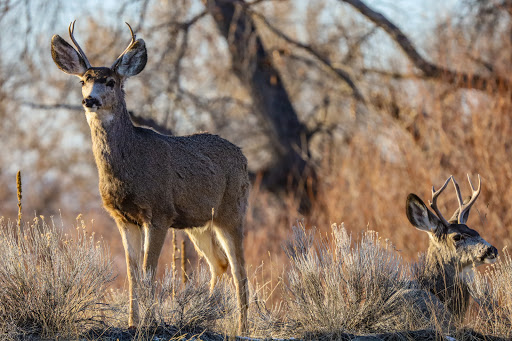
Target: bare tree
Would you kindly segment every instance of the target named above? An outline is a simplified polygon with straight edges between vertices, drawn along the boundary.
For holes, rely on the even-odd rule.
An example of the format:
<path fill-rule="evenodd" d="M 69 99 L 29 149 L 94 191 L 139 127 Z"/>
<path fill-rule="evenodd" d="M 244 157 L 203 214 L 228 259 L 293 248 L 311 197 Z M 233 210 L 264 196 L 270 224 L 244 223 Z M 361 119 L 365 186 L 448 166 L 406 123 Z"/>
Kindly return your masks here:
<path fill-rule="evenodd" d="M 243 1 L 207 0 L 206 7 L 215 21 L 220 32 L 229 45 L 233 71 L 244 86 L 248 89 L 252 99 L 255 112 L 258 116 L 261 122 L 265 122 L 273 144 L 276 160 L 269 168 L 260 170 L 263 174 L 262 184 L 267 188 L 273 190 L 280 190 L 287 189 L 291 179 L 292 190 L 298 191 L 302 209 L 307 211 L 309 204 L 309 197 L 315 189 L 315 170 L 307 163 L 310 156 L 308 141 L 308 131 L 305 125 L 299 120 L 284 86 L 280 75 L 274 67 L 272 59 L 266 51 L 253 21 L 247 10 L 247 4 Z"/>

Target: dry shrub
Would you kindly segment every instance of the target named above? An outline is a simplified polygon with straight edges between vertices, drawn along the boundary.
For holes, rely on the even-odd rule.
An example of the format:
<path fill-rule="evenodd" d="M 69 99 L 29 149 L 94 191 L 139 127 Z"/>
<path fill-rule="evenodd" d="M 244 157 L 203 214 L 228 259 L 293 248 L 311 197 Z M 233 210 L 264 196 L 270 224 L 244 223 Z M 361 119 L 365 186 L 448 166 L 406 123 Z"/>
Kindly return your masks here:
<path fill-rule="evenodd" d="M 224 276 L 217 284 L 212 292 L 210 292 L 210 272 L 205 267 L 201 267 L 189 275 L 189 280 L 185 283 L 173 271 L 166 269 L 163 280 L 153 281 L 150 274 L 145 275 L 139 274 L 137 280 L 138 284 L 137 293 L 140 320 L 136 333 L 137 337 L 153 333 L 156 329 L 164 327 L 172 328 L 177 334 L 196 333 L 204 331 L 216 331 L 229 334 L 235 331 L 238 325 L 238 312 L 234 289 L 229 276 Z M 124 328 L 128 319 L 128 305 L 129 299 L 126 290 L 114 292 L 111 304 L 121 313 L 118 321 L 119 327 Z"/>
<path fill-rule="evenodd" d="M 109 252 L 103 243 L 86 234 L 82 226 L 78 226 L 75 238 L 65 234 L 53 222 L 49 224 L 42 220 L 36 218 L 31 225 L 27 224 L 21 228 L 9 221 L 0 220 L 0 248 L 2 256 L 0 260 L 0 331 L 18 335 L 38 335 L 44 337 L 49 337 L 57 335 L 74 336 L 89 328 L 100 326 L 105 324 L 105 314 L 109 308 L 105 303 L 105 288 L 113 278 L 113 274 Z"/>
<path fill-rule="evenodd" d="M 368 231 L 362 234 L 361 239 L 354 244 L 351 237 L 343 226 L 332 225 L 332 244 L 326 241 L 316 242 L 314 236 L 314 230 L 307 233 L 302 223 L 294 229 L 293 239 L 285 247 L 291 264 L 286 276 L 287 288 L 285 295 L 285 300 L 288 306 L 288 314 L 286 318 L 295 322 L 292 335 L 297 336 L 297 332 L 304 334 L 368 333 L 396 331 L 432 327 L 431 323 L 419 318 L 414 306 L 403 293 L 414 288 L 408 277 L 408 267 L 403 265 L 401 258 L 388 241 L 381 241 L 377 233 L 373 231 Z M 416 301 L 419 295 L 412 295 Z"/>
<path fill-rule="evenodd" d="M 477 272 L 473 281 L 470 286 L 472 296 L 480 303 L 474 321 L 476 328 L 487 334 L 508 338 L 512 338 L 512 260 L 507 248 L 495 264 L 482 273 Z"/>

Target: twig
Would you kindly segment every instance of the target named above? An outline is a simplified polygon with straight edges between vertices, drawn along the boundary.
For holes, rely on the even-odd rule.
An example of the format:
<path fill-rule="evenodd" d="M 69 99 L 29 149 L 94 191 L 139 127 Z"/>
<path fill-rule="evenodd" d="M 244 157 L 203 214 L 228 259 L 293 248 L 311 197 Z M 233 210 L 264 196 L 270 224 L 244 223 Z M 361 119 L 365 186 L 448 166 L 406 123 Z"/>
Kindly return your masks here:
<path fill-rule="evenodd" d="M 17 222 L 18 232 L 21 228 L 22 212 L 22 202 L 21 204 L 22 196 L 22 188 L 21 177 L 21 173 L 19 170 L 16 175 L 17 192 L 18 206 L 18 218 Z"/>
<path fill-rule="evenodd" d="M 343 70 L 338 67 L 334 67 L 327 57 L 324 56 L 310 45 L 302 43 L 290 37 L 280 30 L 274 26 L 261 14 L 255 11 L 251 11 L 252 15 L 256 16 L 258 18 L 275 34 L 282 39 L 291 44 L 306 51 L 317 59 L 325 66 L 332 71 L 349 86 L 352 90 L 354 97 L 358 100 L 365 102 L 364 98 L 347 71 Z"/>
<path fill-rule="evenodd" d="M 185 243 L 185 239 L 182 239 L 181 244 L 181 261 L 182 279 L 182 283 L 185 284 L 188 280 L 188 278 L 186 270 L 186 263 L 187 259 L 186 252 Z"/>
<path fill-rule="evenodd" d="M 338 0 L 349 4 L 364 16 L 386 32 L 399 46 L 414 66 L 422 72 L 424 78 L 436 79 L 455 86 L 459 88 L 468 88 L 485 91 L 491 89 L 505 92 L 511 89 L 512 85 L 508 79 L 495 75 L 491 77 L 475 74 L 471 74 L 457 71 L 434 64 L 423 58 L 406 35 L 393 23 L 387 17 L 380 13 L 369 8 L 363 1 L 357 0 Z"/>

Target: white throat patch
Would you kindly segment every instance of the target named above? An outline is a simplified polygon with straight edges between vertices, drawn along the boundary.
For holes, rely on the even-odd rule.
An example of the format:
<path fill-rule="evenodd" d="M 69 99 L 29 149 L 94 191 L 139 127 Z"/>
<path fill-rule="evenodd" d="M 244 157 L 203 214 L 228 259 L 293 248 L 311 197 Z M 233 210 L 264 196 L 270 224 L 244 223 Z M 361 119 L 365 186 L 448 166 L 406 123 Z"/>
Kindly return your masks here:
<path fill-rule="evenodd" d="M 114 119 L 114 114 L 109 111 L 97 111 L 87 110 L 87 108 L 85 112 L 86 114 L 86 118 L 89 125 L 101 122 L 103 125 L 107 126 L 111 124 L 111 123 Z"/>

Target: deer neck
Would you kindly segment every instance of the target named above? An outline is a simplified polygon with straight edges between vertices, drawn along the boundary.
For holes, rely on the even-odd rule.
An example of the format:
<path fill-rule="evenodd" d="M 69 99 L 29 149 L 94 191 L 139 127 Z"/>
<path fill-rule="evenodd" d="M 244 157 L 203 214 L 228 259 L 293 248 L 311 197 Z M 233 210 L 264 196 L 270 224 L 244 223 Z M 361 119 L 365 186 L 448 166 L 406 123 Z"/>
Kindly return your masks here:
<path fill-rule="evenodd" d="M 115 176 L 122 173 L 124 161 L 128 161 L 122 151 L 131 150 L 134 143 L 134 127 L 130 120 L 128 112 L 124 103 L 120 103 L 119 105 L 111 109 L 106 109 L 94 111 L 86 111 L 87 122 L 90 126 L 93 152 L 100 176 L 100 180 L 111 175 Z"/>
<path fill-rule="evenodd" d="M 458 259 L 447 246 L 442 247 L 431 243 L 427 252 L 425 260 L 425 269 L 424 273 L 423 284 L 444 303 L 451 312 L 462 317 L 464 316 L 469 300 L 470 295 L 467 282 L 471 278 L 471 274 L 463 269 Z"/>

